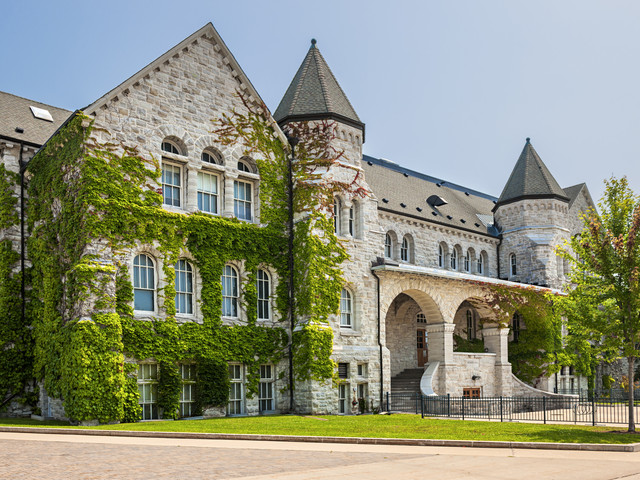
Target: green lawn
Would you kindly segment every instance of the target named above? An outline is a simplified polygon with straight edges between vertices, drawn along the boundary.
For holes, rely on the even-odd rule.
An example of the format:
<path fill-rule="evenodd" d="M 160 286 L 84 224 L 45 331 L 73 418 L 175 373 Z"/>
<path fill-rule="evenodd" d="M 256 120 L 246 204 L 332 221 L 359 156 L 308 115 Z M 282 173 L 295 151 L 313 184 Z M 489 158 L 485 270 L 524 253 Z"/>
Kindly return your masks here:
<path fill-rule="evenodd" d="M 393 438 L 481 440 L 502 441 L 575 443 L 632 443 L 640 441 L 640 435 L 617 433 L 626 430 L 626 426 L 612 427 L 596 427 L 565 425 L 551 425 L 427 419 L 422 419 L 417 415 L 396 415 L 336 416 L 296 416 L 292 415 L 194 420 L 142 422 L 133 424 L 105 425 L 97 427 L 83 427 L 91 429 L 178 432 L 258 434 Z M 20 426 L 74 428 L 63 422 L 46 421 L 42 422 L 23 419 L 0 419 L 0 426 Z"/>

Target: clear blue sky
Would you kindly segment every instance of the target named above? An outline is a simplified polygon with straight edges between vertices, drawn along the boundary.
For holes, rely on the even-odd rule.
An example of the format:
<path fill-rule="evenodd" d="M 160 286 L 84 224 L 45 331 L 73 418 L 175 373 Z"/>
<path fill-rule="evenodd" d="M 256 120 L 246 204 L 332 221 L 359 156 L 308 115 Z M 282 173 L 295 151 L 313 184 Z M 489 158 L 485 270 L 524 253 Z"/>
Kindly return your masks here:
<path fill-rule="evenodd" d="M 211 20 L 270 109 L 274 111 L 309 47 L 310 38 L 317 38 L 319 48 L 366 126 L 365 154 L 386 158 L 407 167 L 494 195 L 499 195 L 528 137 L 562 187 L 586 181 L 596 202 L 602 194 L 604 178 L 627 175 L 633 188 L 640 194 L 640 158 L 636 143 L 640 137 L 640 2 L 631 0 L 530 0 L 314 1 L 190 1 L 33 1 L 5 2 L 2 9 L 0 90 L 72 110 L 86 106 Z"/>

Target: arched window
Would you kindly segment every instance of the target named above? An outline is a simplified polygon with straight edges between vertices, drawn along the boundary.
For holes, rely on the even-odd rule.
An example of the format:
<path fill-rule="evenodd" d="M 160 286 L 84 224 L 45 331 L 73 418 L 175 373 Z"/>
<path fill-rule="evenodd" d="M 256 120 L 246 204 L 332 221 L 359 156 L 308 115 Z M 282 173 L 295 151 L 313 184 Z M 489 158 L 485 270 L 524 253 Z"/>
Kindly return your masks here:
<path fill-rule="evenodd" d="M 511 254 L 509 258 L 510 260 L 510 275 L 513 276 L 517 275 L 517 261 L 516 256 L 515 254 Z"/>
<path fill-rule="evenodd" d="M 409 242 L 406 236 L 404 236 L 402 242 L 400 252 L 401 260 L 407 262 L 409 261 L 409 251 L 410 247 L 409 246 Z"/>
<path fill-rule="evenodd" d="M 450 258 L 450 266 L 452 270 L 457 270 L 458 262 L 458 252 L 455 246 L 452 250 Z"/>
<path fill-rule="evenodd" d="M 477 261 L 477 273 L 480 274 L 484 274 L 484 255 L 482 251 L 478 256 Z"/>
<path fill-rule="evenodd" d="M 464 258 L 464 270 L 465 272 L 469 272 L 470 270 L 470 265 L 471 255 L 469 250 L 468 249 Z"/>
<path fill-rule="evenodd" d="M 386 233 L 385 238 L 385 247 L 384 254 L 385 258 L 389 258 L 390 259 L 392 258 L 393 250 L 393 244 L 391 235 L 388 233 Z"/>
<path fill-rule="evenodd" d="M 521 326 L 522 320 L 521 315 L 517 312 L 513 314 L 512 322 L 512 326 L 513 342 L 518 342 L 520 336 L 521 330 L 522 324 Z"/>
<path fill-rule="evenodd" d="M 444 248 L 442 244 L 438 244 L 438 265 L 440 268 L 444 268 L 445 264 L 445 252 Z"/>
<path fill-rule="evenodd" d="M 424 313 L 421 312 L 416 315 L 416 322 L 419 323 L 425 324 L 428 322 Z"/>
<path fill-rule="evenodd" d="M 341 215 L 342 203 L 339 198 L 335 198 L 334 201 L 334 226 L 336 236 L 341 234 Z"/>
<path fill-rule="evenodd" d="M 470 310 L 466 310 L 467 332 L 467 340 L 476 340 L 476 324 L 474 312 Z"/>
<path fill-rule="evenodd" d="M 175 292 L 176 290 L 175 301 L 176 313 L 181 314 L 193 314 L 193 270 L 190 264 L 184 260 L 179 260 L 175 265 Z"/>
<path fill-rule="evenodd" d="M 143 254 L 139 254 L 134 258 L 133 267 L 134 306 L 134 310 L 141 311 L 154 311 L 155 301 L 155 272 L 154 263 L 150 256 Z"/>
<path fill-rule="evenodd" d="M 271 318 L 270 305 L 270 293 L 271 289 L 270 284 L 270 275 L 264 270 L 258 268 L 257 275 L 257 320 L 268 320 Z"/>
<path fill-rule="evenodd" d="M 246 161 L 238 161 L 237 167 L 239 171 L 250 173 L 253 173 L 253 171 L 249 165 Z"/>
<path fill-rule="evenodd" d="M 347 328 L 353 328 L 353 308 L 352 295 L 347 289 L 343 288 L 341 292 L 340 305 L 340 327 Z"/>
<path fill-rule="evenodd" d="M 221 155 L 216 151 L 208 149 L 208 150 L 203 151 L 201 155 L 201 160 L 206 163 L 218 165 L 222 164 L 222 162 Z"/>
<path fill-rule="evenodd" d="M 177 144 L 169 140 L 165 139 L 162 143 L 161 146 L 161 150 L 168 153 L 181 155 L 182 153 L 179 148 Z"/>
<path fill-rule="evenodd" d="M 222 315 L 226 317 L 238 317 L 238 299 L 239 295 L 238 290 L 238 274 L 234 267 L 227 265 L 224 268 L 221 280 L 222 284 Z"/>

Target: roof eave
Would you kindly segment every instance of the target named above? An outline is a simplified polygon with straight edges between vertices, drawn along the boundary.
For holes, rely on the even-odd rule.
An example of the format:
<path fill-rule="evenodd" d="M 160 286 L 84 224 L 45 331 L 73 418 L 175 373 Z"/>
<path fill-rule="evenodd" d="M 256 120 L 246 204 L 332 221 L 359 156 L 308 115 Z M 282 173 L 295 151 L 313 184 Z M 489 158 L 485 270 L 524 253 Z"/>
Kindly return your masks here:
<path fill-rule="evenodd" d="M 281 128 L 287 123 L 294 122 L 320 120 L 333 120 L 347 124 L 355 128 L 362 130 L 363 139 L 362 140 L 363 144 L 365 140 L 365 124 L 361 122 L 339 114 L 331 112 L 318 112 L 318 113 L 287 115 L 276 121 Z"/>
<path fill-rule="evenodd" d="M 568 203 L 571 201 L 568 197 L 555 194 L 531 194 L 529 195 L 522 195 L 504 200 L 499 200 L 493 208 L 491 212 L 495 212 L 501 206 L 507 205 L 513 203 L 523 200 L 534 199 L 556 199 Z"/>

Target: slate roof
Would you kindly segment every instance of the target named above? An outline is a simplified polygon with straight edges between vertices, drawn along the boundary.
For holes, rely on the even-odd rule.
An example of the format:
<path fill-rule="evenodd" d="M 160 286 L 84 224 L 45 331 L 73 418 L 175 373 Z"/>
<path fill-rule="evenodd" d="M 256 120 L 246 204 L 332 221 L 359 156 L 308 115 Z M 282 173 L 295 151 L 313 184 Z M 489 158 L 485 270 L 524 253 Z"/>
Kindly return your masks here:
<path fill-rule="evenodd" d="M 570 201 L 566 193 L 559 185 L 539 156 L 531 144 L 528 137 L 524 148 L 497 202 L 496 208 L 501 205 L 528 198 L 557 198 L 561 200 Z"/>
<path fill-rule="evenodd" d="M 364 125 L 359 118 L 353 107 L 315 44 L 313 39 L 311 46 L 307 54 L 273 115 L 274 119 L 281 124 L 289 120 L 308 120 L 326 118 L 333 118 L 346 121 L 357 127 L 364 129 Z"/>
<path fill-rule="evenodd" d="M 0 92 L 0 137 L 17 141 L 22 141 L 38 147 L 44 144 L 73 112 L 3 92 Z M 35 117 L 29 106 L 47 110 L 53 118 L 53 122 Z M 24 131 L 16 131 L 17 128 Z"/>
<path fill-rule="evenodd" d="M 492 209 L 497 199 L 492 196 L 455 184 L 410 170 L 389 161 L 364 155 L 362 163 L 366 180 L 378 200 L 378 210 L 390 212 L 413 218 L 495 237 L 499 233 L 493 225 Z M 448 203 L 435 207 L 426 202 L 431 195 L 437 195 Z"/>

